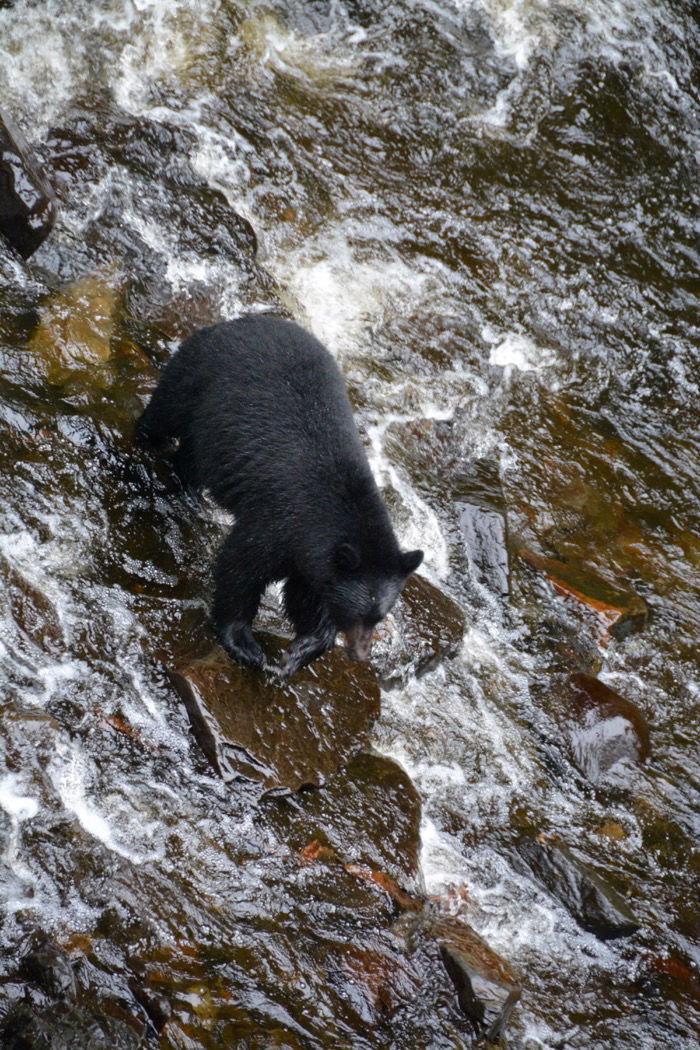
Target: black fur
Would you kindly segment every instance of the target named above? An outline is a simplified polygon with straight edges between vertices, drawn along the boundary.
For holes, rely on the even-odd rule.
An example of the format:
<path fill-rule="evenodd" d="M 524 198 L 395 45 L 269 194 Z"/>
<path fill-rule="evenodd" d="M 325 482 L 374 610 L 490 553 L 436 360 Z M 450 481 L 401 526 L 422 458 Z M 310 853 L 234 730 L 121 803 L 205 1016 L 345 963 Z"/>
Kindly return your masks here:
<path fill-rule="evenodd" d="M 342 377 L 331 354 L 314 338 L 293 322 L 260 314 L 202 329 L 187 339 L 172 358 L 137 426 L 138 438 L 154 447 L 171 451 L 183 482 L 205 490 L 237 519 L 216 560 L 213 616 L 220 641 L 237 662 L 262 668 L 264 657 L 250 629 L 266 584 L 284 579 L 285 608 L 297 634 L 285 655 L 284 671 L 290 675 L 331 647 L 339 630 L 348 633 L 350 656 L 367 657 L 371 628 L 390 610 L 408 574 L 420 564 L 422 552 L 401 552 L 360 442 Z"/>

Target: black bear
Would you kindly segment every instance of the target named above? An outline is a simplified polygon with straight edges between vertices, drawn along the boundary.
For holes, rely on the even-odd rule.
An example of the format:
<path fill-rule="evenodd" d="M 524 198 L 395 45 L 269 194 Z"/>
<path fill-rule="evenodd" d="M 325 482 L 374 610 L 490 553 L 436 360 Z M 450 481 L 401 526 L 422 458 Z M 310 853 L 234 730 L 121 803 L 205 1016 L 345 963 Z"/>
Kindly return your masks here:
<path fill-rule="evenodd" d="M 209 492 L 216 502 L 235 515 L 235 523 L 216 560 L 213 616 L 220 643 L 238 663 L 262 669 L 265 657 L 250 631 L 264 588 L 272 581 L 284 580 L 284 608 L 297 633 L 283 657 L 283 672 L 289 676 L 333 646 L 337 632 L 344 632 L 350 659 L 367 659 L 374 627 L 392 607 L 408 575 L 422 563 L 423 551 L 401 552 L 360 441 L 341 374 L 330 352 L 297 324 L 275 316 L 251 315 L 199 330 L 184 341 L 165 368 L 158 385 L 137 426 L 138 438 L 152 447 L 172 451 L 177 471 L 186 484 Z"/>

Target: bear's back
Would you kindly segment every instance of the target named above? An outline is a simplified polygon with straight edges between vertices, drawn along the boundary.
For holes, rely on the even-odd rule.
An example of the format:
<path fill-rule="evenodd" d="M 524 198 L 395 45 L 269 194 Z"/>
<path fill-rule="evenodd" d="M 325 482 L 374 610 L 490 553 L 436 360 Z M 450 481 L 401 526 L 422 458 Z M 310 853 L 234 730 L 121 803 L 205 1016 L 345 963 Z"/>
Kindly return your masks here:
<path fill-rule="evenodd" d="M 348 489 L 374 484 L 360 443 L 342 376 L 332 355 L 315 338 L 294 323 L 278 317 L 253 315 L 202 329 L 187 340 L 177 354 L 192 397 L 189 434 L 200 486 L 209 489 L 217 502 L 239 514 L 251 503 L 251 510 L 259 513 L 262 492 L 266 509 L 272 513 L 288 513 L 288 506 L 312 502 L 346 501 Z"/>

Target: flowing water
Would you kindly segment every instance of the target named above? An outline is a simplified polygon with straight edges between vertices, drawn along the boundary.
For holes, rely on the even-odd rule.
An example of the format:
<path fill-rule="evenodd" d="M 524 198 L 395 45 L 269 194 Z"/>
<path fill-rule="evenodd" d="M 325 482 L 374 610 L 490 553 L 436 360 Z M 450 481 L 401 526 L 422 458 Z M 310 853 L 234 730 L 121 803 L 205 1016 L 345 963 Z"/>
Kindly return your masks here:
<path fill-rule="evenodd" d="M 391 936 L 372 924 L 364 897 L 336 899 L 326 877 L 299 867 L 276 817 L 216 780 L 190 737 L 186 715 L 160 669 L 205 614 L 208 559 L 220 533 L 217 521 L 175 499 L 131 446 L 130 427 L 161 363 L 188 327 L 248 310 L 285 309 L 330 346 L 346 374 L 378 478 L 386 486 L 402 543 L 426 548 L 425 573 L 464 605 L 468 625 L 459 655 L 406 687 L 384 691 L 373 744 L 406 768 L 422 797 L 422 866 L 428 893 L 464 884 L 471 902 L 469 920 L 520 975 L 524 993 L 508 1027 L 513 1047 L 697 1047 L 700 1027 L 700 759 L 698 755 L 700 586 L 698 291 L 698 164 L 700 160 L 700 18 L 695 0 L 274 0 L 244 4 L 229 0 L 19 0 L 0 12 L 0 98 L 51 174 L 62 204 L 58 227 L 27 267 L 0 255 L 2 675 L 0 779 L 3 1015 L 26 995 L 26 951 L 41 933 L 85 961 L 32 1000 L 35 1046 L 139 1046 L 148 1037 L 129 1024 L 136 984 L 146 976 L 172 1018 L 159 1035 L 163 1047 L 454 1047 L 471 1045 L 453 1001 L 407 971 L 401 1007 L 374 1028 L 326 959 L 358 929 L 378 953 Z M 650 756 L 619 783 L 594 785 L 575 768 L 565 747 L 565 679 L 589 669 L 640 708 L 650 728 Z M 42 304 L 63 286 L 107 268 L 117 318 L 111 357 L 92 378 L 47 381 L 35 332 Z M 626 896 L 641 927 L 632 937 L 601 941 L 517 861 L 525 834 L 556 836 Z M 445 479 L 478 462 L 490 463 L 503 490 L 510 534 L 511 589 L 503 602 L 469 570 Z M 575 564 L 645 598 L 650 616 L 642 632 L 604 644 L 589 621 L 517 557 L 522 547 Z M 91 1016 L 90 995 L 113 1005 Z M 228 220 L 226 204 L 250 224 Z"/>

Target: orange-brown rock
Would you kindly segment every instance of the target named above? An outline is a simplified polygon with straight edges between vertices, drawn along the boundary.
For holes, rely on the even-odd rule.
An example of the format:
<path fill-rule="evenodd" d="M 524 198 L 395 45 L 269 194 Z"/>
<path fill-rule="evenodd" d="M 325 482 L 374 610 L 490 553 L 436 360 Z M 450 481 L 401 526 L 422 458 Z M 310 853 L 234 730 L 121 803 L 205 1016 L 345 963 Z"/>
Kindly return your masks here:
<path fill-rule="evenodd" d="M 447 918 L 436 918 L 429 924 L 428 931 L 439 944 L 444 963 L 455 985 L 461 1007 L 473 1023 L 479 1035 L 489 1043 L 499 1041 L 513 1009 L 521 994 L 520 983 L 510 966 L 467 924 Z"/>
<path fill-rule="evenodd" d="M 616 588 L 601 577 L 575 565 L 537 554 L 522 548 L 518 554 L 528 564 L 545 575 L 558 593 L 577 602 L 594 614 L 604 634 L 609 634 L 618 639 L 644 627 L 648 614 L 646 603 L 636 593 Z"/>

